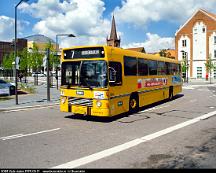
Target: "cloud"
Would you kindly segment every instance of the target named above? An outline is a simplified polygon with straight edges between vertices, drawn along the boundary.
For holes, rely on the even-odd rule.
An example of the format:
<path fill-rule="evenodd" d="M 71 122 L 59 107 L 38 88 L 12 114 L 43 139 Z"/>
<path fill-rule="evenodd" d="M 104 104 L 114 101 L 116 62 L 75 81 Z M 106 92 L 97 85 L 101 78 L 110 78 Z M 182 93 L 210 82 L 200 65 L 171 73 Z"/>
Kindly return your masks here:
<path fill-rule="evenodd" d="M 7 16 L 0 16 L 0 25 L 1 27 L 0 32 L 0 36 L 1 40 L 8 41 L 12 41 L 13 38 L 14 40 L 14 33 L 15 23 L 14 18 L 11 18 Z M 22 36 L 23 35 L 22 32 L 24 30 L 25 26 L 29 25 L 29 22 L 25 21 L 19 21 L 18 19 L 17 26 L 18 36 Z"/>
<path fill-rule="evenodd" d="M 147 53 L 151 53 L 158 52 L 163 49 L 174 49 L 175 44 L 174 43 L 174 38 L 170 37 L 160 37 L 159 35 L 150 33 L 147 33 L 146 36 L 147 36 L 147 40 L 145 42 L 139 43 L 132 43 L 127 45 L 123 45 L 123 48 L 141 47 L 144 47 Z"/>
<path fill-rule="evenodd" d="M 1 27 L 0 32 L 0 36 L 1 40 L 9 41 L 10 39 L 10 42 L 13 37 L 14 35 L 13 29 L 14 27 L 14 19 L 11 18 L 6 16 L 0 16 L 0 25 Z"/>
<path fill-rule="evenodd" d="M 176 1 L 170 0 L 165 0 L 167 1 L 161 0 L 124 0 L 126 1 L 122 1 L 122 7 L 116 7 L 115 11 L 114 12 L 116 16 L 116 20 L 117 19 L 121 22 L 134 24 L 135 26 L 142 27 L 146 27 L 147 24 L 152 21 L 156 22 L 159 21 L 166 21 L 173 22 L 179 24 L 184 22 L 199 8 L 203 8 L 212 12 L 216 12 L 215 8 L 214 8 L 216 5 L 216 1 L 191 0 L 174 0 Z"/>
<path fill-rule="evenodd" d="M 111 24 L 109 20 L 103 18 L 103 13 L 105 9 L 105 5 L 103 1 L 99 0 L 69 0 L 61 2 L 58 0 L 40 0 L 36 3 L 28 4 L 25 3 L 19 8 L 24 12 L 31 14 L 34 17 L 40 20 L 34 25 L 33 30 L 36 34 L 37 33 L 43 34 L 54 39 L 56 34 L 71 33 L 77 36 L 76 38 L 73 38 L 73 42 L 70 42 L 71 38 L 61 38 L 60 41 L 61 42 L 68 45 L 71 43 L 71 47 L 74 43 L 79 44 L 104 44 L 106 37 L 109 32 Z"/>

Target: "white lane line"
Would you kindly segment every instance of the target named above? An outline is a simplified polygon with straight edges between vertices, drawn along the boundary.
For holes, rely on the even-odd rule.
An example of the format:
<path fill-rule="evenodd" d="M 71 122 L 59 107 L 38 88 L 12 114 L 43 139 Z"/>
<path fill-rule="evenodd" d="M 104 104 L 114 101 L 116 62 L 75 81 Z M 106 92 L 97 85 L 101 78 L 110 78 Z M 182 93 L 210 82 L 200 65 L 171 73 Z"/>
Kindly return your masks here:
<path fill-rule="evenodd" d="M 3 140 L 7 138 L 8 138 L 16 137 L 22 135 L 24 134 L 17 134 L 15 135 L 14 135 L 3 137 L 0 138 L 1 139 Z"/>
<path fill-rule="evenodd" d="M 2 137 L 0 139 L 2 140 L 6 140 L 19 138 L 29 136 L 35 135 L 43 133 L 46 133 L 54 131 L 60 130 L 60 128 L 55 128 L 57 129 L 46 130 L 38 132 L 27 134 L 19 134 L 10 136 Z"/>
<path fill-rule="evenodd" d="M 143 113 L 144 112 L 148 112 L 149 111 L 161 109 L 167 107 L 171 106 L 169 105 L 164 105 L 166 106 L 156 107 L 151 108 L 141 111 L 139 111 Z"/>
<path fill-rule="evenodd" d="M 26 108 L 16 109 L 3 111 L 1 112 L 5 113 L 15 112 L 26 111 L 35 110 L 44 109 L 52 107 L 55 107 L 57 105 L 53 105 L 49 106 L 45 106 L 33 108 L 34 107 Z"/>
<path fill-rule="evenodd" d="M 196 89 L 191 86 L 184 86 L 181 88 L 186 89 L 187 89 L 191 90 Z"/>
<path fill-rule="evenodd" d="M 170 133 L 177 130 L 190 125 L 206 119 L 212 116 L 216 115 L 216 111 L 214 111 L 209 113 L 208 113 L 198 117 L 184 122 L 170 127 L 152 134 L 139 138 L 133 140 L 117 146 L 113 147 L 91 155 L 74 160 L 70 162 L 53 167 L 54 168 L 75 168 L 92 162 L 98 160 L 112 155 L 138 145 L 140 144 L 156 138 Z"/>

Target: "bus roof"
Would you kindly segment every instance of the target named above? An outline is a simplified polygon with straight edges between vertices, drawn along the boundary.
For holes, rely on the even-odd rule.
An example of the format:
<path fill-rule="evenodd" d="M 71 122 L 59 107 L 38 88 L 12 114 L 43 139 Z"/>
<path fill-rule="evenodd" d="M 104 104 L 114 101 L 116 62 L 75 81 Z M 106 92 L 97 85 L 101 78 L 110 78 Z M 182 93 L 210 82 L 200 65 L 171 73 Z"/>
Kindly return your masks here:
<path fill-rule="evenodd" d="M 61 49 L 64 51 L 65 50 L 75 49 L 84 48 L 99 47 L 103 47 L 104 48 L 106 52 L 112 52 L 112 54 L 119 54 L 127 56 L 131 56 L 139 58 L 143 58 L 152 60 L 156 60 L 161 61 L 175 63 L 180 63 L 180 61 L 173 59 L 165 57 L 163 57 L 156 55 L 145 53 L 135 51 L 131 50 L 127 50 L 122 48 L 114 47 L 103 45 L 89 45 L 85 46 L 77 46 L 65 48 Z"/>

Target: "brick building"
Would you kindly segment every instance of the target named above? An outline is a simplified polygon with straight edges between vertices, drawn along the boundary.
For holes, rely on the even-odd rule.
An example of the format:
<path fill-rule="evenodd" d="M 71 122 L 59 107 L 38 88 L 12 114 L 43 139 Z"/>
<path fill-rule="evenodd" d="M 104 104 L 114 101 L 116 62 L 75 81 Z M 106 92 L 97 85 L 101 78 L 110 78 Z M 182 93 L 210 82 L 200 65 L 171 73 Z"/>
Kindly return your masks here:
<path fill-rule="evenodd" d="M 12 52 L 14 52 L 14 41 L 10 42 L 0 41 L 0 66 L 1 66 L 3 59 L 3 58 L 5 55 L 9 55 Z M 17 39 L 17 51 L 20 51 L 27 47 L 27 39 Z"/>
<path fill-rule="evenodd" d="M 185 59 L 183 58 L 188 59 L 189 69 L 189 78 L 193 78 L 198 79 L 205 78 L 207 73 L 208 73 L 206 69 L 205 64 L 209 56 L 211 56 L 211 58 L 215 63 L 216 61 L 216 15 L 206 11 L 202 9 L 199 9 L 186 21 L 175 34 L 175 38 L 176 54 L 178 58 L 178 60 L 182 61 Z M 216 70 L 215 68 L 213 77 L 216 78 Z"/>

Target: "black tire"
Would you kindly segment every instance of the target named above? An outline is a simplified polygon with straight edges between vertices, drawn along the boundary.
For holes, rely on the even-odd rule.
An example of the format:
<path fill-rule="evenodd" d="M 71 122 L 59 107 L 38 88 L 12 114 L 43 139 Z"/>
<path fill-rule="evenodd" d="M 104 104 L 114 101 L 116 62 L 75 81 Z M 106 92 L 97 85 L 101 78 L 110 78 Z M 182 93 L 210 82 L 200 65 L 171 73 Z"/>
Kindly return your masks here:
<path fill-rule="evenodd" d="M 133 95 L 130 96 L 129 105 L 129 112 L 134 113 L 138 112 L 139 110 L 139 100 L 138 95 L 133 94 Z"/>
<path fill-rule="evenodd" d="M 11 86 L 9 87 L 10 89 L 10 95 L 15 95 L 15 86 Z"/>
<path fill-rule="evenodd" d="M 169 100 L 173 100 L 173 87 L 172 85 L 169 89 Z"/>

